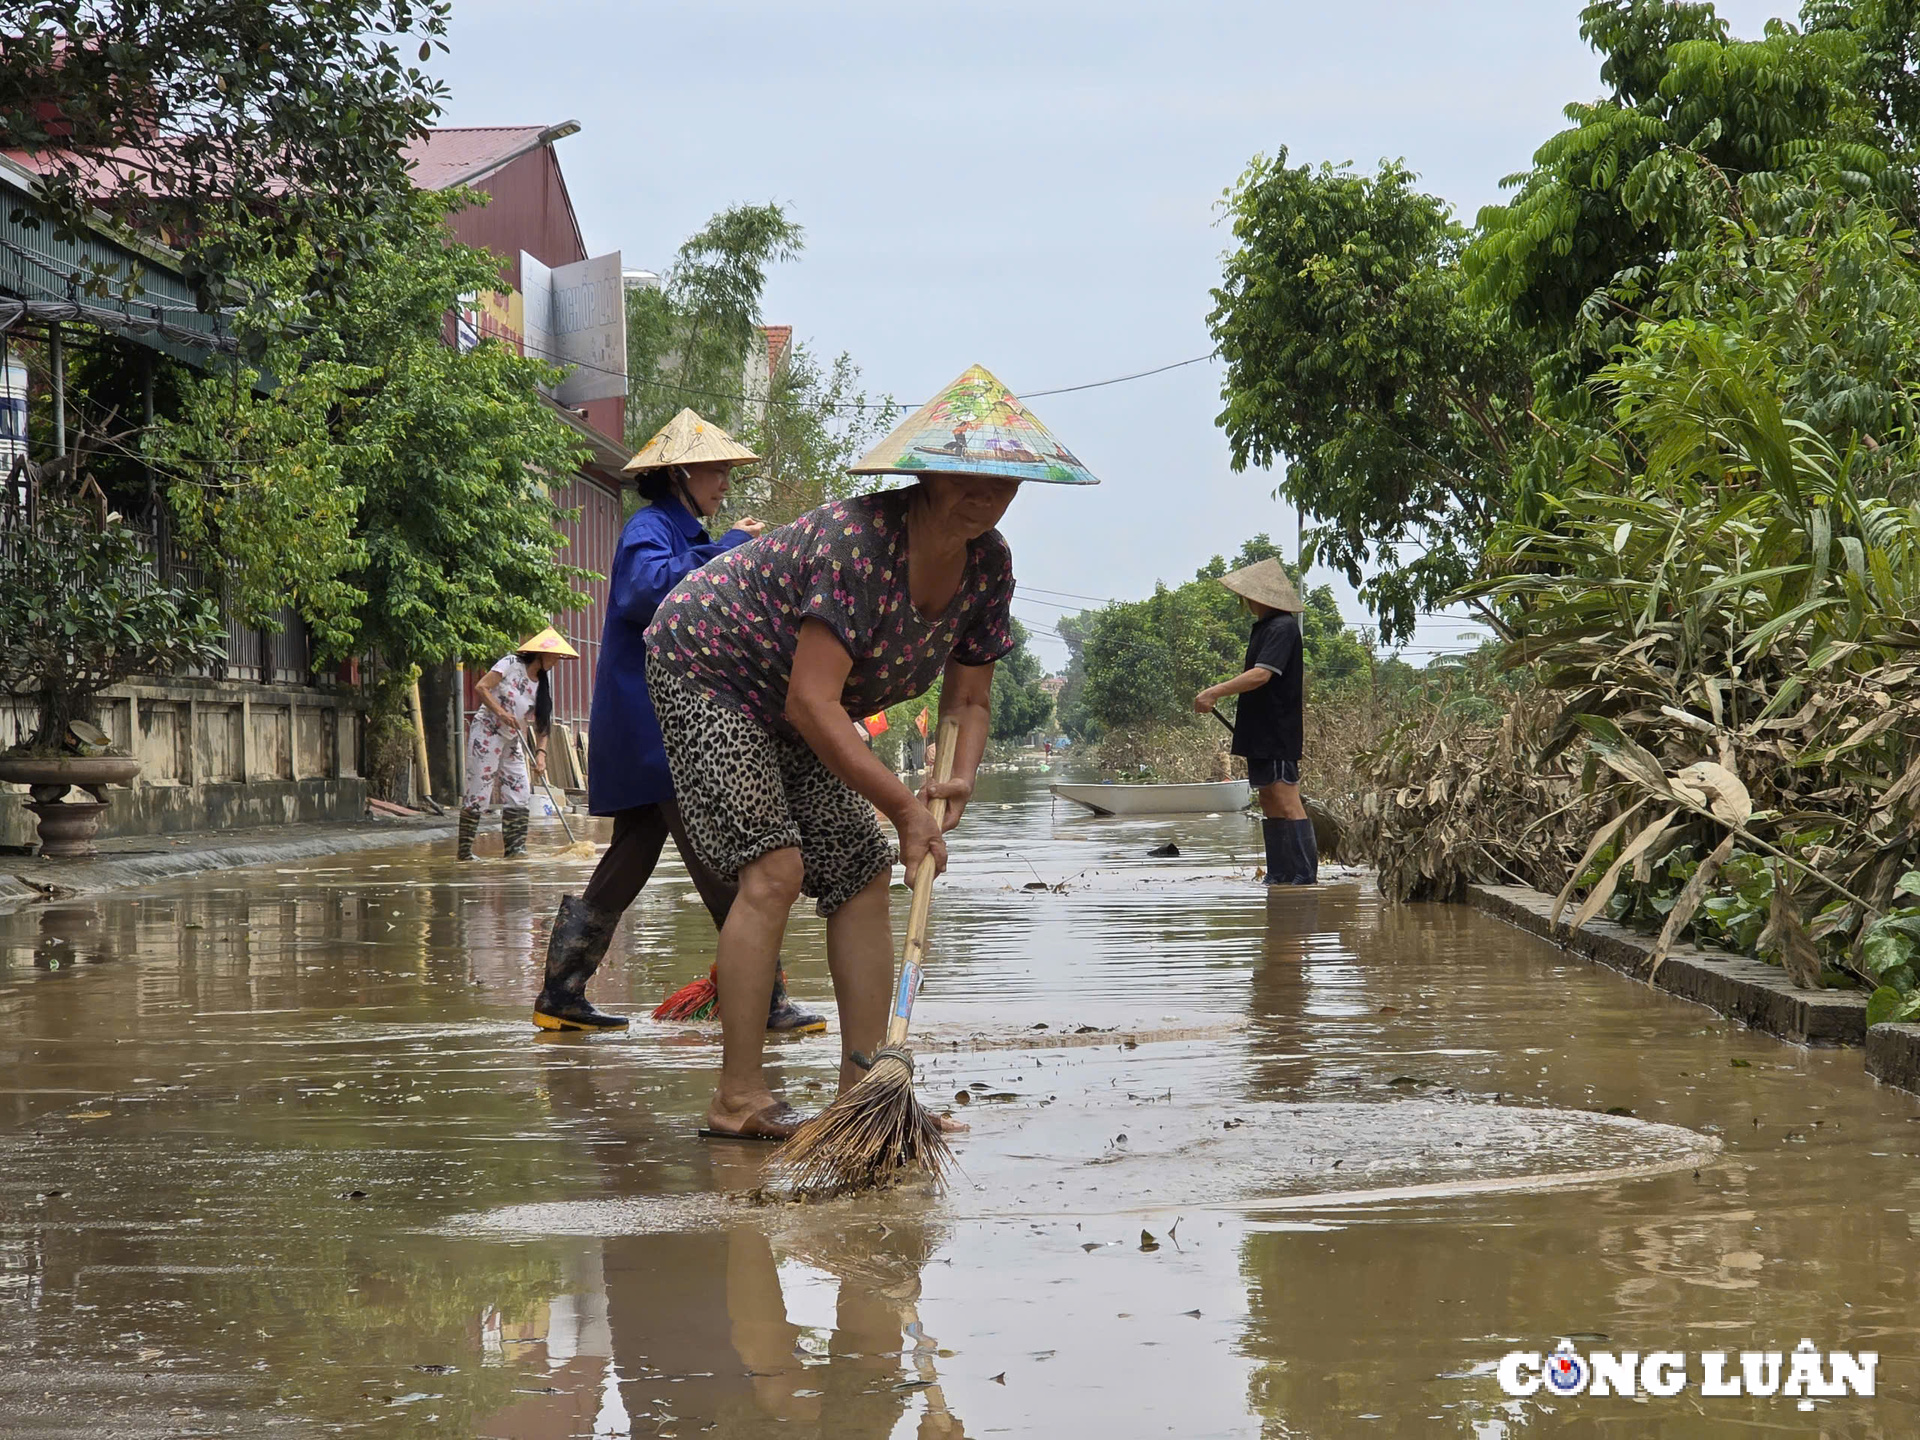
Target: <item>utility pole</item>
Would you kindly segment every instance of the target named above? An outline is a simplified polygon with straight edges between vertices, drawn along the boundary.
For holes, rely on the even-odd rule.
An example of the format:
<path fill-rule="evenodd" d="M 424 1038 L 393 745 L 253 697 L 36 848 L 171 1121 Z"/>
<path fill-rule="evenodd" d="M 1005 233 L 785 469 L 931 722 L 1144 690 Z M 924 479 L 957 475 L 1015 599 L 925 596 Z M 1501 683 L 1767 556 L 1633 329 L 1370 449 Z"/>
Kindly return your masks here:
<path fill-rule="evenodd" d="M 63 331 L 61 324 L 56 321 L 49 325 L 49 357 L 52 375 L 54 439 L 54 453 L 56 458 L 63 457 L 66 453 L 65 375 Z"/>

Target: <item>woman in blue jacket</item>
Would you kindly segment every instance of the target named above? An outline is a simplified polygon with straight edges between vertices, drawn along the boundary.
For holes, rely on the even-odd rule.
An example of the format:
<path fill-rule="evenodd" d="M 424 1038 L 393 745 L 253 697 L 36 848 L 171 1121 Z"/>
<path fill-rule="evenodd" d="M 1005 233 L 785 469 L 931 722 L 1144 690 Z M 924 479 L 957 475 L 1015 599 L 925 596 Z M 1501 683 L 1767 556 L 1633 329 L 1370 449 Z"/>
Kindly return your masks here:
<path fill-rule="evenodd" d="M 626 523 L 615 558 L 591 710 L 588 783 L 590 813 L 614 819 L 613 839 L 580 897 L 564 896 L 554 923 L 533 1023 L 548 1030 L 600 1030 L 627 1026 L 628 1018 L 599 1011 L 583 994 L 603 958 L 621 916 L 650 877 L 669 834 L 717 926 L 725 920 L 735 888 L 715 875 L 697 856 L 682 823 L 647 685 L 644 632 L 660 603 L 682 578 L 717 555 L 748 543 L 764 530 L 762 522 L 746 517 L 715 542 L 703 527 L 730 489 L 732 469 L 759 458 L 690 409 L 684 409 L 627 465 L 648 504 Z M 787 1032 L 824 1030 L 825 1018 L 795 1006 L 777 980 L 767 1028 Z"/>

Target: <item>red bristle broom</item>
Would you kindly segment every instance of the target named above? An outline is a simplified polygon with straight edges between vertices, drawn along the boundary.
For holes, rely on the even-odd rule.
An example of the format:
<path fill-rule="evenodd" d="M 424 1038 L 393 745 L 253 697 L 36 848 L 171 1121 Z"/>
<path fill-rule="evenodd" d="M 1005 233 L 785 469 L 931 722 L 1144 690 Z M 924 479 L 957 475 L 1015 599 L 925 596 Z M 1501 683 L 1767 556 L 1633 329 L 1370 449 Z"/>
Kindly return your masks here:
<path fill-rule="evenodd" d="M 670 994 L 652 1013 L 652 1019 L 665 1021 L 702 1021 L 712 1019 L 717 1012 L 718 998 L 716 969 L 711 967 L 707 975 L 691 982 Z"/>

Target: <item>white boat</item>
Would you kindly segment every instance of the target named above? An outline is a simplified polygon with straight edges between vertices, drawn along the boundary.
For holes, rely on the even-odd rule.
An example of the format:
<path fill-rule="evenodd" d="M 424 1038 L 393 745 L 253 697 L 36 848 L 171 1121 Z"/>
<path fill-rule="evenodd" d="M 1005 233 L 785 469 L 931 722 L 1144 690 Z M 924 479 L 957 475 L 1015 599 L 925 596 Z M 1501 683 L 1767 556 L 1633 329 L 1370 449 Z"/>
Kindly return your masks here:
<path fill-rule="evenodd" d="M 1120 816 L 1229 812 L 1245 808 L 1252 797 L 1248 781 L 1243 780 L 1174 784 L 1055 783 L 1049 787 L 1053 795 L 1086 806 L 1097 814 Z"/>

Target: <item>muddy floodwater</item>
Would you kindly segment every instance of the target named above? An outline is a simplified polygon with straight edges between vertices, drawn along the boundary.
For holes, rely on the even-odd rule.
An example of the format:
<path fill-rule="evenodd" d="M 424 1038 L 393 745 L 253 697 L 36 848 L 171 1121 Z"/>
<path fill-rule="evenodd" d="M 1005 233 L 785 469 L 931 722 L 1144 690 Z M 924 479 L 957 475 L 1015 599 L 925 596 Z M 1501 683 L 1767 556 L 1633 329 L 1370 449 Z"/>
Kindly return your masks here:
<path fill-rule="evenodd" d="M 549 916 L 589 866 L 550 858 L 565 837 L 536 829 L 533 862 L 455 863 L 450 842 L 170 882 L 135 894 L 0 913 L 0 1436 L 832 1436 L 1912 1436 L 1920 1433 L 1920 1101 L 1866 1079 L 1857 1052 L 1797 1050 L 1634 984 L 1461 907 L 1384 908 L 1361 877 L 1271 894 L 1250 882 L 1259 829 L 1247 816 L 1098 820 L 1049 800 L 1043 776 L 985 776 L 937 893 L 931 978 L 921 1003 L 921 1092 L 967 1119 L 954 1186 L 799 1208 L 743 1204 L 765 1152 L 694 1138 L 718 1055 L 711 1028 L 651 1024 L 644 1011 L 708 965 L 712 932 L 682 873 L 669 865 L 630 914 L 593 994 L 638 1018 L 627 1034 L 538 1039 L 527 1018 Z M 1876 1350 L 1875 1398 L 1507 1397 L 1494 1376 L 1501 1355 L 1560 1340 L 1609 1351 Z M 839 1043 L 831 1035 L 776 1044 L 774 1074 L 802 1105 L 827 1099 Z M 786 961 L 796 993 L 830 1010 L 822 923 L 804 908 L 790 927 Z"/>

